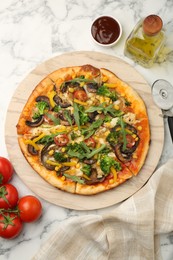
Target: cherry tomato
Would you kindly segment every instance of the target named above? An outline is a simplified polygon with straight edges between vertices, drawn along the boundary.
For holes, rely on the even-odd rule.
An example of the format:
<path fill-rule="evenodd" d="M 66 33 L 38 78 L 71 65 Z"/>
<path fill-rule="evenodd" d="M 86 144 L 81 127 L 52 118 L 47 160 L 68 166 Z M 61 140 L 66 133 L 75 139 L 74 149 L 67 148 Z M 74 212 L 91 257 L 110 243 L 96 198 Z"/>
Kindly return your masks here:
<path fill-rule="evenodd" d="M 18 192 L 16 188 L 11 184 L 6 184 L 0 187 L 0 208 L 7 209 L 13 208 L 17 205 L 18 199 Z"/>
<path fill-rule="evenodd" d="M 18 206 L 19 211 L 20 213 L 20 217 L 23 222 L 31 222 L 35 221 L 39 219 L 42 213 L 42 206 L 40 201 L 35 197 L 31 195 L 27 195 L 19 199 Z"/>
<path fill-rule="evenodd" d="M 90 137 L 84 141 L 87 145 L 88 146 L 94 148 L 96 147 L 96 142 L 94 138 L 92 137 Z"/>
<path fill-rule="evenodd" d="M 0 185 L 6 184 L 7 182 L 11 180 L 13 173 L 14 172 L 13 167 L 10 161 L 7 159 L 3 157 L 0 157 Z"/>
<path fill-rule="evenodd" d="M 75 96 L 73 97 L 79 100 L 84 102 L 88 100 L 88 97 L 85 91 L 83 90 L 77 90 L 75 91 L 74 91 L 73 95 Z"/>
<path fill-rule="evenodd" d="M 0 237 L 8 239 L 10 239 L 14 238 L 19 235 L 22 230 L 23 226 L 23 224 L 19 216 L 13 213 L 4 213 L 0 215 Z"/>
<path fill-rule="evenodd" d="M 62 134 L 55 136 L 54 139 L 55 144 L 61 147 L 66 145 L 69 141 L 69 139 L 67 135 L 65 134 Z"/>

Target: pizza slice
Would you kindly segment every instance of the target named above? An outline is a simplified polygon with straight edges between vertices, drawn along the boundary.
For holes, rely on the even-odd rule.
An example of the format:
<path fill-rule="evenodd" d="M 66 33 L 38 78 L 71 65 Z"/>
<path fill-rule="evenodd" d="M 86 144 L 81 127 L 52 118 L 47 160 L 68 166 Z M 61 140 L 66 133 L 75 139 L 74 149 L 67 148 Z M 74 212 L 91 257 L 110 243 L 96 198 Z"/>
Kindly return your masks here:
<path fill-rule="evenodd" d="M 106 69 L 101 69 L 103 85 L 106 89 L 116 91 L 117 99 L 114 103 L 115 107 L 123 112 L 122 117 L 119 118 L 121 122 L 111 129 L 110 135 L 108 136 L 109 142 L 113 148 L 118 159 L 125 164 L 134 175 L 137 175 L 143 165 L 147 155 L 149 147 L 150 139 L 150 135 L 149 122 L 146 108 L 144 102 L 137 92 L 127 84 L 123 81 L 118 78 L 115 74 Z"/>
<path fill-rule="evenodd" d="M 18 139 L 19 144 L 22 151 L 26 159 L 32 168 L 47 182 L 56 187 L 60 189 L 71 193 L 75 193 L 75 189 L 76 183 L 71 180 L 62 176 L 64 175 L 62 174 L 58 176 L 57 172 L 59 171 L 61 165 L 61 170 L 65 171 L 66 170 L 71 166 L 76 164 L 73 162 L 69 163 L 68 160 L 64 159 L 62 163 L 54 159 L 55 156 L 60 153 L 60 147 L 55 145 L 56 144 L 52 142 L 48 142 L 45 146 L 45 142 L 43 138 L 50 138 L 50 134 L 48 135 L 45 133 L 40 134 L 40 135 L 33 138 L 33 135 L 28 135 L 20 136 Z M 61 157 L 64 157 L 64 153 L 61 152 Z M 38 141 L 41 140 L 41 142 Z"/>
<path fill-rule="evenodd" d="M 117 96 L 117 100 L 113 103 L 117 105 L 117 107 L 126 114 L 131 114 L 132 117 L 133 115 L 133 119 L 148 118 L 146 107 L 144 102 L 137 92 L 128 84 L 120 79 L 113 73 L 110 71 L 106 69 L 102 68 L 101 70 L 102 86 L 103 86 L 111 91 L 112 90 Z"/>

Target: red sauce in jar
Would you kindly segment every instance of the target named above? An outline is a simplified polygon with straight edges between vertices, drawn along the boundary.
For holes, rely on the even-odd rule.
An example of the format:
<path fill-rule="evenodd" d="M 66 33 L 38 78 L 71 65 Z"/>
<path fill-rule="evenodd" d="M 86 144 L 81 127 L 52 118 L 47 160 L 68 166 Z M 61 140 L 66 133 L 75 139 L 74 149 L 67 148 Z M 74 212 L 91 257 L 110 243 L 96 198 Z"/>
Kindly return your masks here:
<path fill-rule="evenodd" d="M 98 43 L 105 44 L 110 44 L 116 41 L 118 38 L 120 34 L 120 27 L 117 21 L 111 17 L 107 16 L 102 16 L 95 20 L 91 28 L 91 32 L 93 37 Z"/>

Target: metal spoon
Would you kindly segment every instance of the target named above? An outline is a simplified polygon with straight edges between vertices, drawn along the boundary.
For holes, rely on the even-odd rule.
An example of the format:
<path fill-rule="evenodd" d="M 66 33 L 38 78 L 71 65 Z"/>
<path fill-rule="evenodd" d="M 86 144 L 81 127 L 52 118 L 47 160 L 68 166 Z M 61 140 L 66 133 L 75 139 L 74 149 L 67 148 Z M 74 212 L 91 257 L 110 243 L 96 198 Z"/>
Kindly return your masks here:
<path fill-rule="evenodd" d="M 164 117 L 168 118 L 168 124 L 172 140 L 173 142 L 173 112 L 171 111 L 173 107 L 173 86 L 167 81 L 163 79 L 159 79 L 155 81 L 152 86 L 152 92 L 153 100 L 157 106 L 161 109 L 162 109 L 163 115 Z"/>

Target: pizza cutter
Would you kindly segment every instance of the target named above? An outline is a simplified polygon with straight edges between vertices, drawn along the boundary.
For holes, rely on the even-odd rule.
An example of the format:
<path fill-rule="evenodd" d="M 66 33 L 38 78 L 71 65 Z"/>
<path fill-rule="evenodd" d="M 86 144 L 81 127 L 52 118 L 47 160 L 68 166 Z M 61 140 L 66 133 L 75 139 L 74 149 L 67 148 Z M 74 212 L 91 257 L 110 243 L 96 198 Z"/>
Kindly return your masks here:
<path fill-rule="evenodd" d="M 162 109 L 163 114 L 163 118 L 164 117 L 168 119 L 168 124 L 172 140 L 173 142 L 173 86 L 167 81 L 163 79 L 159 79 L 155 81 L 152 86 L 152 92 L 153 100 L 157 106 L 161 109 Z"/>

